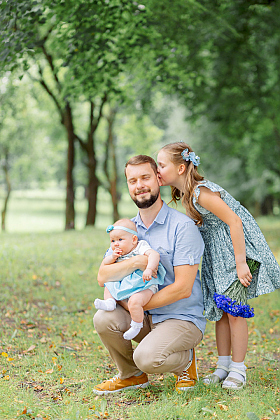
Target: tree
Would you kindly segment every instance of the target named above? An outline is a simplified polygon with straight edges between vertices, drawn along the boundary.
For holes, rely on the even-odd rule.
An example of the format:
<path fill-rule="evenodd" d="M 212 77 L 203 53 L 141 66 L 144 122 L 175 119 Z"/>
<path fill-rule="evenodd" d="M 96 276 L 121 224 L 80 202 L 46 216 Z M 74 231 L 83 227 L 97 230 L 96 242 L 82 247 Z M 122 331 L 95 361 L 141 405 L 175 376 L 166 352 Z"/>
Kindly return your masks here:
<path fill-rule="evenodd" d="M 117 92 L 118 76 L 128 65 L 131 56 L 139 54 L 139 44 L 145 33 L 142 27 L 143 20 L 141 7 L 133 3 L 116 0 L 108 2 L 102 0 L 85 3 L 81 1 L 68 1 L 67 8 L 63 4 L 50 0 L 29 2 L 12 0 L 1 3 L 1 21 L 3 28 L 2 32 L 5 42 L 0 51 L 0 57 L 5 67 L 12 70 L 17 67 L 21 67 L 23 72 L 29 71 L 33 80 L 39 82 L 55 103 L 63 125 L 67 131 L 68 148 L 66 211 L 66 229 L 74 228 L 74 187 L 73 172 L 75 157 L 75 141 L 77 140 L 87 155 L 89 175 L 88 186 L 88 205 L 87 224 L 94 224 L 96 213 L 96 200 L 99 183 L 96 174 L 97 160 L 95 152 L 95 134 L 102 115 L 102 109 L 110 94 Z M 74 104 L 78 100 L 90 102 L 89 125 L 85 139 L 78 135 L 73 115 Z M 30 73 L 31 59 L 36 67 L 36 72 Z"/>

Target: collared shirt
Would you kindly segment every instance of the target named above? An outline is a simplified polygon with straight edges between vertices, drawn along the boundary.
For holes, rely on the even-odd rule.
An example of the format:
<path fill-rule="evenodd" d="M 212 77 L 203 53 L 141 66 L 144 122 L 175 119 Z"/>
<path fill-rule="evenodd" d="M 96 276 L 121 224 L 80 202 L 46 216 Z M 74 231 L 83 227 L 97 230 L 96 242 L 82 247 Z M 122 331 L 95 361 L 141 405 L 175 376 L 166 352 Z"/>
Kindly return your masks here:
<path fill-rule="evenodd" d="M 160 260 L 166 271 L 164 284 L 159 286 L 159 290 L 175 281 L 174 266 L 199 264 L 204 250 L 204 244 L 200 232 L 192 219 L 180 212 L 169 207 L 163 201 L 163 205 L 152 224 L 147 228 L 142 221 L 139 212 L 133 220 L 137 227 L 138 239 L 146 240 L 154 250 L 160 254 Z M 158 323 L 170 318 L 191 321 L 204 333 L 206 322 L 204 315 L 203 298 L 200 279 L 198 270 L 194 283 L 191 296 L 165 306 L 148 311 L 152 316 L 153 323 Z"/>

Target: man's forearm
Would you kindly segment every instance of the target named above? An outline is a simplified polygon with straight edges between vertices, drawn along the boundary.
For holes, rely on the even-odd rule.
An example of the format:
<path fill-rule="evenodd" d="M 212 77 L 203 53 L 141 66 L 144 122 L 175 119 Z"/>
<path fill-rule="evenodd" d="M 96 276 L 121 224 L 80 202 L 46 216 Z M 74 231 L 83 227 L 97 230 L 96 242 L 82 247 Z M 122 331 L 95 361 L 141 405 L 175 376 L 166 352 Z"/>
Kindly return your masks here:
<path fill-rule="evenodd" d="M 146 269 L 147 261 L 148 260 L 146 256 L 139 255 L 123 261 L 114 264 L 108 265 L 102 263 L 99 270 L 97 278 L 98 282 L 100 286 L 104 286 L 104 283 L 112 281 L 120 281 L 126 276 L 138 269 L 142 270 Z"/>
<path fill-rule="evenodd" d="M 198 263 L 192 266 L 188 265 L 174 267 L 175 278 L 175 282 L 165 287 L 155 294 L 152 297 L 148 303 L 144 306 L 143 310 L 149 310 L 154 309 L 171 304 L 181 299 L 190 297 L 192 292 L 192 288 L 194 283 L 198 268 Z"/>

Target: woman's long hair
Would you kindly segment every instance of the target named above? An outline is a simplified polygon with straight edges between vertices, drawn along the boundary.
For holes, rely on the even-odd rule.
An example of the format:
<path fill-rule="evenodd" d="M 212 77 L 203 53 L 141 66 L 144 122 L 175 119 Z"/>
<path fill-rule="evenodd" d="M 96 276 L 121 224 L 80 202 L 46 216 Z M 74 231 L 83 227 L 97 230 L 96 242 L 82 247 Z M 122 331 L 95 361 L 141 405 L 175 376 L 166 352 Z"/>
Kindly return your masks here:
<path fill-rule="evenodd" d="M 185 149 L 188 149 L 188 152 L 193 152 L 192 148 L 184 142 L 176 142 L 165 145 L 161 150 L 169 154 L 171 162 L 177 166 L 184 164 L 186 169 L 183 175 L 181 175 L 185 177 L 184 188 L 185 190 L 181 191 L 175 187 L 171 186 L 171 191 L 172 201 L 176 203 L 180 200 L 182 201 L 182 205 L 186 208 L 186 212 L 188 216 L 192 218 L 198 226 L 201 226 L 203 222 L 202 216 L 199 213 L 194 206 L 193 202 L 193 198 L 194 190 L 198 184 L 200 182 L 204 180 L 204 177 L 199 174 L 195 165 L 190 161 L 184 160 L 181 154 Z"/>

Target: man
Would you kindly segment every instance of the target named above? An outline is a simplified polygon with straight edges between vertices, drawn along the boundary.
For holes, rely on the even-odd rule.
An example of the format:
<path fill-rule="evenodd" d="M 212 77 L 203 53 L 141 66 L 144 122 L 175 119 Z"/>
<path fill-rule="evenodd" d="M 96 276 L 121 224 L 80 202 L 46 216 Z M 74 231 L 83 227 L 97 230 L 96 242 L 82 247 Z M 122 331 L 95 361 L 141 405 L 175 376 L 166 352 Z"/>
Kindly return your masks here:
<path fill-rule="evenodd" d="M 133 388 L 145 387 L 149 384 L 147 374 L 171 372 L 177 376 L 176 387 L 177 391 L 187 390 L 193 387 L 197 379 L 196 362 L 193 348 L 201 341 L 205 327 L 206 321 L 203 315 L 203 300 L 198 271 L 198 265 L 204 249 L 203 241 L 196 225 L 189 217 L 169 207 L 162 201 L 157 177 L 157 166 L 154 160 L 148 156 L 140 155 L 132 158 L 127 162 L 125 172 L 130 196 L 139 209 L 139 213 L 133 220 L 137 226 L 138 238 L 146 240 L 154 250 L 160 253 L 162 265 L 167 269 L 164 283 L 145 306 L 146 313 L 143 327 L 134 340 L 139 344 L 133 353 L 132 342 L 124 339 L 123 334 L 130 326 L 130 314 L 120 304 L 113 312 L 98 311 L 94 317 L 95 328 L 117 366 L 119 372 L 117 376 L 94 387 L 93 392 L 101 395 Z M 147 264 L 147 256 L 136 256 L 113 265 L 101 264 L 98 275 L 98 282 L 102 287 L 105 282 L 120 280 L 137 269 L 144 270 Z"/>

